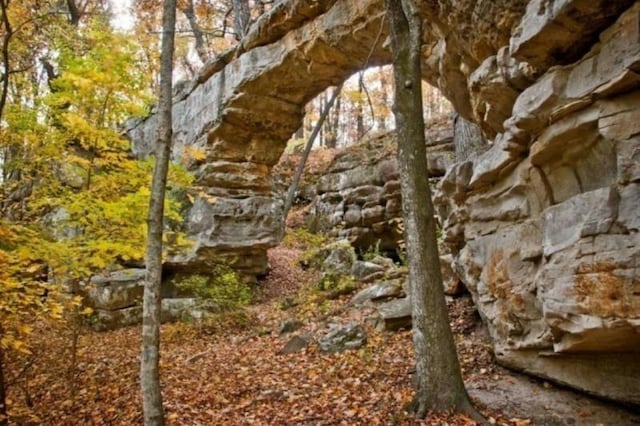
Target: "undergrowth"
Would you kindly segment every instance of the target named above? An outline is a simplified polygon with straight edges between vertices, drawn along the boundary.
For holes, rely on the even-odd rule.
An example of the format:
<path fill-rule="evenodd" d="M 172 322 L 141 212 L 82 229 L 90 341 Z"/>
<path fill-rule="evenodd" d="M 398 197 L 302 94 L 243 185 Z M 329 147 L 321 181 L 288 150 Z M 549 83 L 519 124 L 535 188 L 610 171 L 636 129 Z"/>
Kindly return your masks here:
<path fill-rule="evenodd" d="M 211 275 L 196 274 L 178 277 L 174 278 L 172 283 L 179 291 L 192 296 L 212 301 L 220 311 L 231 311 L 248 306 L 253 300 L 254 293 L 251 285 L 241 280 L 236 272 L 229 267 L 224 265 L 216 265 L 212 270 Z"/>

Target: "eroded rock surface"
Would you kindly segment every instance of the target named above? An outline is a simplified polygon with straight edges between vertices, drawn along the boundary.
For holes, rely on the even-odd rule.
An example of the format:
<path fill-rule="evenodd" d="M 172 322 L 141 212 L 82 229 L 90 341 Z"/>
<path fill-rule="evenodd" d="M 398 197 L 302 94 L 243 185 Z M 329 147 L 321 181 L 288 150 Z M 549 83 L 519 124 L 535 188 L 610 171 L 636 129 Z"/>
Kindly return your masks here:
<path fill-rule="evenodd" d="M 493 146 L 478 158 L 454 166 L 444 179 L 439 205 L 446 241 L 455 257 L 455 269 L 472 293 L 491 334 L 499 362 L 605 397 L 640 405 L 640 284 L 638 279 L 640 219 L 636 209 L 640 202 L 640 3 L 633 0 L 606 1 L 602 0 L 444 0 L 418 2 L 425 21 L 423 74 L 426 80 L 443 91 L 463 118 L 476 122 Z M 213 259 L 241 259 L 250 266 L 236 265 L 249 276 L 265 269 L 265 249 L 278 243 L 281 236 L 280 201 L 268 175 L 290 136 L 301 124 L 303 104 L 329 85 L 338 83 L 366 63 L 388 62 L 382 0 L 316 2 L 288 0 L 262 18 L 243 47 L 209 64 L 197 79 L 184 86 L 174 105 L 176 158 L 183 158 L 196 175 L 201 192 L 189 219 L 190 235 L 197 241 L 191 253 L 176 261 L 183 267 L 206 268 Z M 327 179 L 323 194 L 341 192 L 343 206 L 334 220 L 351 224 L 350 229 L 384 222 L 386 214 L 399 206 L 389 177 L 372 186 L 341 187 L 343 181 Z M 153 141 L 156 116 L 152 116 L 129 131 L 139 154 L 148 153 Z M 372 170 L 361 170 L 350 177 L 351 183 L 370 177 Z M 375 174 L 393 177 L 393 168 L 373 169 Z"/>
<path fill-rule="evenodd" d="M 361 251 L 376 249 L 382 251 L 395 251 L 404 238 L 403 233 L 399 173 L 396 158 L 396 142 L 393 134 L 385 134 L 367 140 L 360 144 L 347 148 L 337 156 L 325 174 L 319 178 L 315 188 L 315 196 L 309 214 L 313 215 L 318 230 L 327 232 L 334 236 L 348 239 L 352 245 Z M 453 164 L 454 158 L 453 136 L 451 123 L 443 122 L 432 125 L 427 132 L 427 147 L 429 160 L 425 166 L 425 177 L 440 177 Z"/>
<path fill-rule="evenodd" d="M 175 160 L 183 161 L 196 175 L 197 196 L 187 218 L 187 233 L 195 243 L 189 252 L 168 259 L 167 267 L 183 270 L 207 271 L 213 263 L 227 263 L 248 279 L 264 274 L 267 268 L 266 250 L 278 244 L 283 236 L 282 197 L 273 184 L 269 171 L 281 155 L 289 138 L 299 127 L 302 121 L 305 104 L 328 86 L 337 84 L 365 65 L 387 62 L 390 58 L 388 50 L 381 47 L 386 37 L 382 19 L 384 6 L 380 1 L 337 1 L 319 2 L 303 0 L 293 0 L 279 3 L 259 19 L 237 50 L 228 52 L 205 66 L 200 75 L 192 81 L 182 84 L 174 100 L 173 112 L 174 144 L 173 156 Z M 144 156 L 153 152 L 158 115 L 152 115 L 143 121 L 131 124 L 128 132 L 137 155 Z"/>
<path fill-rule="evenodd" d="M 89 325 L 98 331 L 112 330 L 132 325 L 139 324 L 142 320 L 142 300 L 146 270 L 134 268 L 100 274 L 92 277 L 90 281 L 80 286 L 79 291 L 85 305 L 92 308 L 94 312 L 89 318 Z M 198 321 L 205 319 L 218 310 L 217 306 L 211 301 L 190 297 L 171 298 L 170 290 L 164 287 L 161 308 L 161 322 L 170 322 L 179 320 Z"/>
<path fill-rule="evenodd" d="M 640 95 L 640 4 L 569 1 L 531 1 L 508 43 L 513 61 L 526 62 L 532 69 L 530 85 L 519 87 L 501 127 L 485 122 L 497 132 L 491 149 L 476 159 L 456 165 L 443 180 L 438 201 L 446 241 L 455 256 L 455 269 L 472 294 L 491 334 L 497 359 L 503 364 L 610 398 L 640 405 L 640 256 L 639 209 Z"/>

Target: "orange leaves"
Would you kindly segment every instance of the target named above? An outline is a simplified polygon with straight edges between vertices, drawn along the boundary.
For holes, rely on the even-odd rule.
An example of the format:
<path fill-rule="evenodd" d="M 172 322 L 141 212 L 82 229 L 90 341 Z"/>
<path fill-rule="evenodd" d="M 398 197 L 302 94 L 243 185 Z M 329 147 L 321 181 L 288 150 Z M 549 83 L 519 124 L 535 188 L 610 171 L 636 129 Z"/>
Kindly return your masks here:
<path fill-rule="evenodd" d="M 432 413 L 423 421 L 417 421 L 403 411 L 413 396 L 412 374 L 413 360 L 411 333 L 381 334 L 369 329 L 368 345 L 362 349 L 329 355 L 320 353 L 314 344 L 295 354 L 277 355 L 289 336 L 278 335 L 278 326 L 284 319 L 299 316 L 298 307 L 282 310 L 276 300 L 296 293 L 308 278 L 291 260 L 299 253 L 293 249 L 278 248 L 270 252 L 271 274 L 261 285 L 262 304 L 249 308 L 258 321 L 252 328 L 228 328 L 213 335 L 202 333 L 195 324 L 170 324 L 162 327 L 161 372 L 167 425 L 235 425 L 246 424 L 269 425 L 311 424 L 324 425 L 434 425 L 471 426 L 473 421 L 462 415 Z M 68 376 L 69 345 L 56 328 L 46 327 L 32 333 L 38 358 L 28 381 L 23 384 L 33 400 L 33 409 L 29 411 L 18 388 L 12 391 L 11 413 L 26 411 L 43 419 L 55 419 L 58 424 L 128 425 L 141 423 L 141 408 L 138 377 L 140 340 L 138 327 L 103 333 L 88 332 L 80 338 L 75 380 L 76 394 L 71 398 L 71 383 Z M 488 350 L 475 342 L 462 342 L 460 348 L 463 354 L 462 361 L 474 380 L 490 380 L 490 374 L 478 374 L 481 368 L 491 370 Z M 321 333 L 324 325 L 316 311 L 298 333 Z M 508 420 L 492 412 L 496 424 L 526 426 L 527 420 L 516 418 Z M 467 304 L 451 306 L 452 319 L 466 318 Z M 361 315 L 343 310 L 340 320 L 353 319 Z"/>

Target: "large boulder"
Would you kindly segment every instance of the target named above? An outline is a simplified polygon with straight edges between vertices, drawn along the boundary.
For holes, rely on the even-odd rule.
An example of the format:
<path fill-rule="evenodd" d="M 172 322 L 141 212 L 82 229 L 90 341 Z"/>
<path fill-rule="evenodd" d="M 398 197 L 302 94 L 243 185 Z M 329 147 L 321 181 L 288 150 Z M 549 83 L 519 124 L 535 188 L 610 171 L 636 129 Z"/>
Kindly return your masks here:
<path fill-rule="evenodd" d="M 142 301 L 146 271 L 142 269 L 125 269 L 100 274 L 93 276 L 88 283 L 84 283 L 79 286 L 79 295 L 83 297 L 83 303 L 93 309 L 93 313 L 89 318 L 89 325 L 99 331 L 112 330 L 138 324 L 142 321 Z M 172 290 L 163 284 L 161 307 L 161 322 L 184 321 L 204 321 L 214 312 L 218 311 L 217 306 L 210 301 L 191 297 L 171 297 Z"/>
<path fill-rule="evenodd" d="M 385 302 L 377 306 L 377 312 L 370 320 L 378 331 L 396 331 L 402 329 L 407 329 L 411 327 L 412 321 L 412 317 L 411 302 L 409 297 L 403 297 L 405 298 L 396 299 Z"/>
<path fill-rule="evenodd" d="M 93 276 L 88 283 L 81 285 L 79 289 L 84 304 L 96 310 L 115 310 L 133 307 L 141 304 L 144 287 L 144 281 L 146 273 L 145 269 L 125 269 L 112 272 L 108 272 Z"/>
<path fill-rule="evenodd" d="M 381 281 L 371 285 L 355 294 L 350 301 L 355 305 L 361 305 L 370 302 L 388 301 L 390 299 L 404 297 L 405 295 L 404 288 L 404 279 L 394 279 L 396 280 Z"/>

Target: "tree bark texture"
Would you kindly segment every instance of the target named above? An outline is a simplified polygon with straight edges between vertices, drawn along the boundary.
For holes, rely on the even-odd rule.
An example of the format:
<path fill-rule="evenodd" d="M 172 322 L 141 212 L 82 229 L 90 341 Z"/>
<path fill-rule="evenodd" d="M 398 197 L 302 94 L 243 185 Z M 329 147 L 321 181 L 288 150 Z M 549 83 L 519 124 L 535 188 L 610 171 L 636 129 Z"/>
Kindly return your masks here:
<path fill-rule="evenodd" d="M 1 26 L 3 34 L 1 50 L 2 54 L 2 65 L 4 70 L 2 76 L 2 88 L 0 94 L 0 119 L 2 118 L 8 94 L 9 86 L 9 77 L 11 69 L 10 66 L 9 47 L 11 39 L 13 35 L 13 31 L 8 14 L 8 0 L 0 0 L 0 12 L 2 13 L 1 20 L 2 18 Z"/>
<path fill-rule="evenodd" d="M 337 142 L 339 124 L 341 105 L 341 100 L 340 96 L 341 88 L 334 88 L 334 96 L 337 96 L 335 103 L 335 108 L 333 108 L 331 113 L 325 125 L 325 142 L 324 146 L 327 148 L 336 148 Z"/>
<path fill-rule="evenodd" d="M 160 323 L 162 265 L 162 247 L 164 204 L 165 193 L 172 138 L 172 81 L 176 10 L 176 0 L 164 0 L 159 99 L 159 109 L 160 119 L 157 136 L 156 161 L 153 174 L 148 219 L 148 237 L 146 253 L 146 279 L 143 298 L 142 346 L 140 375 L 144 418 L 144 425 L 164 425 L 164 420 L 159 371 Z"/>
<path fill-rule="evenodd" d="M 182 11 L 189 23 L 189 25 L 194 35 L 196 52 L 201 62 L 204 63 L 210 59 L 210 55 L 203 31 L 197 22 L 193 0 L 188 0 Z"/>
<path fill-rule="evenodd" d="M 391 28 L 395 88 L 394 109 L 398 139 L 398 164 L 400 173 L 406 245 L 409 271 L 409 281 L 413 323 L 413 337 L 416 360 L 416 393 L 410 408 L 418 417 L 424 417 L 429 410 L 443 411 L 454 409 L 467 412 L 471 407 L 462 379 L 453 336 L 450 328 L 441 275 L 433 207 L 426 168 L 426 154 L 421 87 L 421 18 L 413 0 L 386 0 L 387 14 Z"/>
<path fill-rule="evenodd" d="M 479 127 L 474 123 L 457 114 L 454 119 L 454 136 L 455 158 L 456 162 L 465 161 L 476 157 L 488 149 L 488 144 L 483 136 Z"/>
<path fill-rule="evenodd" d="M 363 80 L 361 77 L 358 82 L 358 99 L 356 113 L 356 139 L 359 143 L 363 137 L 365 133 L 364 124 L 364 106 L 363 95 L 364 93 Z"/>

